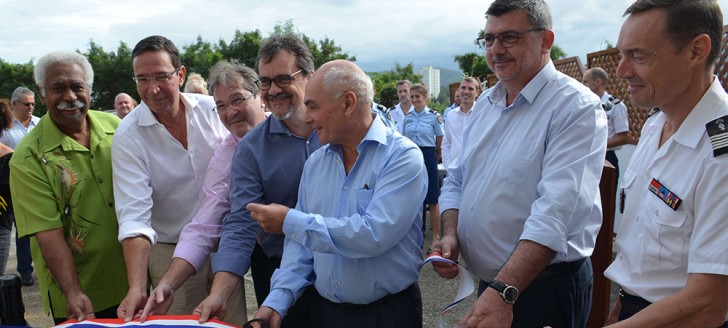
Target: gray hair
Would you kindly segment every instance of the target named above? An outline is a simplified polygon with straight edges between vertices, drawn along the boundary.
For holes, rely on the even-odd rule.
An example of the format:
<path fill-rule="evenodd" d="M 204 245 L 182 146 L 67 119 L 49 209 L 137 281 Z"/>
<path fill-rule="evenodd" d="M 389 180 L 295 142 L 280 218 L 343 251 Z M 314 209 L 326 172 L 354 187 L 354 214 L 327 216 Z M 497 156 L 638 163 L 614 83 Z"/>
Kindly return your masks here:
<path fill-rule="evenodd" d="M 551 29 L 552 27 L 552 18 L 549 7 L 544 0 L 495 0 L 490 6 L 485 13 L 486 17 L 493 16 L 497 17 L 518 10 L 524 10 L 528 17 L 529 22 L 534 28 Z"/>
<path fill-rule="evenodd" d="M 84 72 L 85 78 L 85 83 L 87 84 L 89 91 L 92 90 L 94 75 L 93 69 L 86 57 L 76 52 L 66 51 L 54 51 L 40 58 L 35 66 L 34 73 L 34 79 L 42 96 L 45 96 L 44 84 L 45 82 L 47 70 L 52 66 L 56 64 L 75 64 L 81 67 Z"/>
<path fill-rule="evenodd" d="M 25 87 L 18 87 L 12 92 L 10 103 L 13 104 L 18 101 L 19 101 L 21 97 L 29 95 L 35 97 L 35 95 L 33 91 Z"/>
<path fill-rule="evenodd" d="M 370 108 L 373 101 L 374 92 L 372 80 L 363 71 L 351 69 L 347 67 L 335 66 L 327 70 L 323 78 L 323 89 L 331 93 L 331 99 L 339 99 L 346 91 L 353 91 L 358 100 L 364 100 L 368 102 Z"/>
<path fill-rule="evenodd" d="M 309 48 L 302 40 L 291 34 L 284 35 L 274 35 L 264 41 L 259 50 L 256 60 L 256 69 L 259 70 L 259 65 L 269 63 L 273 58 L 273 57 L 281 51 L 285 51 L 291 54 L 296 58 L 296 62 L 299 69 L 302 70 L 303 75 L 306 76 L 314 71 L 314 64 L 313 57 Z"/>
<path fill-rule="evenodd" d="M 214 96 L 215 89 L 219 86 L 225 86 L 234 83 L 240 86 L 255 96 L 260 92 L 259 81 L 257 73 L 252 69 L 242 64 L 235 62 L 223 61 L 218 62 L 211 68 L 208 80 L 210 94 Z"/>

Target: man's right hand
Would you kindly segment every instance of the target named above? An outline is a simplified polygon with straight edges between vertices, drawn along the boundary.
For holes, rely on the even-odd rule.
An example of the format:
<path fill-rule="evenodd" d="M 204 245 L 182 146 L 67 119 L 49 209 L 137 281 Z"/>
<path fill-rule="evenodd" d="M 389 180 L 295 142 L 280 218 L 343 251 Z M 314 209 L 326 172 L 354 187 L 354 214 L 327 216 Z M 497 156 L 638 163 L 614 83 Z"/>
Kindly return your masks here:
<path fill-rule="evenodd" d="M 431 248 L 432 252 L 439 253 L 444 258 L 457 262 L 459 255 L 459 246 L 456 235 L 443 235 Z M 448 279 L 454 279 L 458 274 L 459 270 L 457 265 L 441 262 L 431 262 L 436 273 L 442 277 Z"/>
<path fill-rule="evenodd" d="M 224 296 L 217 293 L 211 292 L 197 307 L 193 312 L 193 315 L 199 315 L 199 323 L 205 323 L 211 318 L 222 320 L 226 314 L 226 310 L 227 300 Z"/>
<path fill-rule="evenodd" d="M 271 328 L 279 328 L 282 322 L 282 318 L 278 312 L 271 308 L 266 306 L 262 306 L 255 312 L 254 318 L 260 318 L 265 320 L 269 322 Z M 252 323 L 253 327 L 258 328 L 263 328 L 257 323 Z"/>
<path fill-rule="evenodd" d="M 92 304 L 89 298 L 83 293 L 79 292 L 72 295 L 67 295 L 67 305 L 66 310 L 68 319 L 75 319 L 79 322 L 88 319 L 94 319 L 95 316 Z"/>
<path fill-rule="evenodd" d="M 165 284 L 160 284 L 152 291 L 151 295 L 148 299 L 141 315 L 140 320 L 142 322 L 146 321 L 147 317 L 150 315 L 163 315 L 167 313 L 172 304 L 173 300 L 174 291 L 171 285 Z"/>
<path fill-rule="evenodd" d="M 139 318 L 141 315 L 143 307 L 147 301 L 147 296 L 146 292 L 134 289 L 130 289 L 124 299 L 119 306 L 117 310 L 117 318 L 123 318 L 126 323 L 136 318 Z"/>

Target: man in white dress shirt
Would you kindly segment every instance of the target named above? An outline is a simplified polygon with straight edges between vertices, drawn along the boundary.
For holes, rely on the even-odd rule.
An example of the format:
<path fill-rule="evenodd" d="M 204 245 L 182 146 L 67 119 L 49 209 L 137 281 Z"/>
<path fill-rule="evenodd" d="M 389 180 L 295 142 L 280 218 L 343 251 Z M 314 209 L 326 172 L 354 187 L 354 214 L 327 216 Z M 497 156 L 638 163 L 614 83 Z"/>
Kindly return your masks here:
<path fill-rule="evenodd" d="M 202 189 L 205 174 L 210 160 L 214 152 L 229 133 L 214 110 L 215 102 L 211 96 L 181 93 L 179 89 L 185 81 L 186 71 L 180 60 L 178 50 L 171 41 L 161 36 L 151 36 L 139 41 L 131 53 L 134 77 L 142 103 L 126 117 L 118 127 L 112 146 L 112 159 L 115 204 L 119 225 L 119 240 L 122 244 L 129 281 L 129 292 L 118 308 L 119 317 L 129 320 L 139 315 L 147 300 L 149 283 L 147 277 L 151 278 L 152 285 L 156 286 L 171 262 L 174 249 L 182 229 L 196 213 L 204 196 Z M 167 314 L 191 314 L 196 306 L 205 298 L 211 276 L 208 261 L 201 269 L 175 292 L 173 304 Z"/>
<path fill-rule="evenodd" d="M 728 201 L 725 184 L 728 179 L 728 98 L 714 70 L 721 47 L 723 22 L 721 10 L 716 0 L 638 0 L 625 11 L 627 18 L 621 29 L 617 46 L 623 55 L 616 74 L 627 82 L 633 103 L 641 107 L 656 108 L 643 127 L 640 140 L 621 181 L 627 198 L 623 219 L 616 240 L 618 255 L 604 275 L 621 287 L 620 297 L 607 322 L 615 327 L 728 327 L 728 258 L 726 250 L 728 243 Z"/>

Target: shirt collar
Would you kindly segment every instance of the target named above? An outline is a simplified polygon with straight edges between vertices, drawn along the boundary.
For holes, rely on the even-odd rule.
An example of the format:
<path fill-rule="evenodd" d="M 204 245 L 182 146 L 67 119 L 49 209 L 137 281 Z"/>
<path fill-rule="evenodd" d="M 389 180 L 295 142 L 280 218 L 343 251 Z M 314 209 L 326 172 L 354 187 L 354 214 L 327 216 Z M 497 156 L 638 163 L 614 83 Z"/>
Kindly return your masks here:
<path fill-rule="evenodd" d="M 139 112 L 138 126 L 151 126 L 160 123 L 149 107 L 143 102 L 139 106 L 140 114 Z M 195 98 L 189 96 L 184 93 L 180 93 L 180 99 L 183 104 L 182 110 L 186 110 L 189 108 L 191 109 L 197 107 L 199 103 L 199 100 Z"/>
<path fill-rule="evenodd" d="M 28 128 L 36 126 L 40 119 L 40 118 L 34 115 L 32 115 L 31 118 Z M 22 126 L 24 127 L 22 123 L 19 119 L 15 118 L 13 121 L 13 125 L 18 124 L 16 125 Z"/>
<path fill-rule="evenodd" d="M 725 114 L 722 110 L 728 101 L 728 96 L 722 88 L 718 78 L 714 76 L 713 81 L 708 89 L 700 100 L 691 111 L 678 129 L 674 136 L 675 141 L 689 148 L 695 148 L 706 133 L 705 124 L 710 121 L 716 119 Z"/>
<path fill-rule="evenodd" d="M 45 115 L 43 119 L 40 123 L 40 129 L 42 129 L 43 133 L 41 137 L 41 144 L 45 145 L 43 152 L 49 152 L 59 147 L 62 147 L 64 151 L 75 149 L 80 150 L 84 150 L 87 148 L 81 146 L 74 140 L 62 132 L 52 120 L 49 115 Z M 89 110 L 86 116 L 87 123 L 89 126 L 89 140 L 90 148 L 94 148 L 95 141 L 104 138 L 109 135 L 113 135 L 115 131 L 114 127 L 108 124 L 102 124 L 96 119 L 94 114 L 91 114 L 92 110 Z"/>
<path fill-rule="evenodd" d="M 519 95 L 515 99 L 514 104 L 517 100 L 520 96 L 530 103 L 534 102 L 536 97 L 549 81 L 554 80 L 557 72 L 553 63 L 550 59 L 549 61 L 527 84 L 521 91 Z M 492 104 L 504 99 L 508 93 L 502 83 L 499 81 L 493 88 L 492 92 L 487 94 L 488 101 Z"/>
<path fill-rule="evenodd" d="M 385 146 L 388 144 L 387 139 L 387 130 L 390 129 L 386 127 L 382 121 L 373 114 L 373 118 L 372 123 L 367 131 L 365 135 L 357 146 L 357 151 L 361 154 L 364 149 L 365 144 L 372 143 L 377 143 L 381 144 Z M 341 145 L 331 145 L 325 149 L 326 154 L 331 151 L 338 151 L 341 149 Z"/>

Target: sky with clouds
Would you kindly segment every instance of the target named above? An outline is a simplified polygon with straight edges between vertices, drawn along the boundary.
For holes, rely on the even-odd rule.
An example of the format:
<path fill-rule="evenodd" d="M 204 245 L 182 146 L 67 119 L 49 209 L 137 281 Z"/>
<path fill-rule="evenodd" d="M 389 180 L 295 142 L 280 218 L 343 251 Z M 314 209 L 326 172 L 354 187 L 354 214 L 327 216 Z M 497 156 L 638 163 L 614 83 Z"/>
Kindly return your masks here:
<path fill-rule="evenodd" d="M 89 41 L 93 40 L 107 51 L 115 51 L 121 40 L 131 47 L 147 35 L 159 34 L 168 37 L 180 48 L 195 41 L 199 34 L 207 42 L 230 41 L 236 29 L 244 32 L 259 29 L 266 37 L 276 24 L 291 19 L 298 31 L 314 39 L 332 38 L 349 55 L 356 56 L 358 64 L 367 72 L 390 70 L 397 63 L 404 65 L 411 63 L 417 68 L 427 65 L 457 70 L 453 55 L 479 51 L 473 41 L 485 23 L 484 12 L 492 1 L 458 0 L 276 0 L 261 1 L 241 0 L 134 0 L 112 1 L 84 0 L 0 0 L 0 11 L 4 20 L 0 31 L 0 58 L 11 63 L 26 63 L 54 50 L 87 50 Z M 607 42 L 616 44 L 624 10 L 633 0 L 547 0 L 552 12 L 556 42 L 570 56 L 580 56 L 585 63 L 586 53 L 602 50 Z M 718 0 L 724 11 L 728 8 L 728 0 Z"/>

